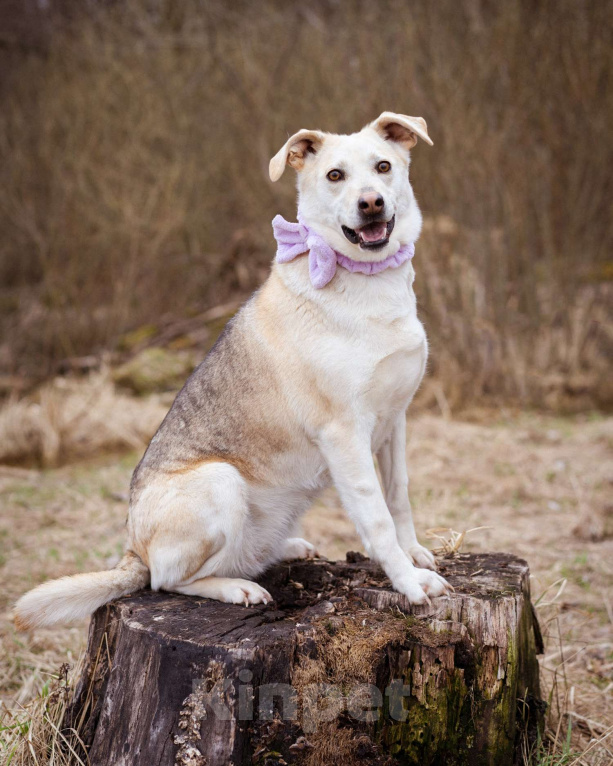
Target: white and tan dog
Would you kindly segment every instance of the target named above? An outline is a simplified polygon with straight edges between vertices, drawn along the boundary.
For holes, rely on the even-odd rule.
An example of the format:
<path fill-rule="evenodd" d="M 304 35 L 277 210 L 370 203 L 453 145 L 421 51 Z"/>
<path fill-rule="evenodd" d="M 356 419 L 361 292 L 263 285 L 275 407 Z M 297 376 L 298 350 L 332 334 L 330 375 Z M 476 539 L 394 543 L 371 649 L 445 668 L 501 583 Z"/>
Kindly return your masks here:
<path fill-rule="evenodd" d="M 302 130 L 290 138 L 270 163 L 270 179 L 278 181 L 288 163 L 298 172 L 300 226 L 287 224 L 297 234 L 294 249 L 302 253 L 301 236 L 318 243 L 337 260 L 323 264 L 328 271 L 322 280 L 311 253 L 276 260 L 269 278 L 227 326 L 217 343 L 186 383 L 149 446 L 132 479 L 126 555 L 111 571 L 77 575 L 44 583 L 22 597 L 16 605 L 16 624 L 23 629 L 84 617 L 108 601 L 152 584 L 151 588 L 238 603 L 266 603 L 271 595 L 252 580 L 277 560 L 316 556 L 313 546 L 294 534 L 299 519 L 323 489 L 333 483 L 369 554 L 380 563 L 396 589 L 417 605 L 446 592 L 449 586 L 434 570 L 434 556 L 417 542 L 409 500 L 405 448 L 405 412 L 423 377 L 427 356 L 427 338 L 416 313 L 413 267 L 408 257 L 399 258 L 418 238 L 422 220 L 409 180 L 409 152 L 419 137 L 431 144 L 424 120 L 386 112 L 358 133 L 349 136 Z M 377 476 L 372 452 L 378 457 L 383 489 Z"/>

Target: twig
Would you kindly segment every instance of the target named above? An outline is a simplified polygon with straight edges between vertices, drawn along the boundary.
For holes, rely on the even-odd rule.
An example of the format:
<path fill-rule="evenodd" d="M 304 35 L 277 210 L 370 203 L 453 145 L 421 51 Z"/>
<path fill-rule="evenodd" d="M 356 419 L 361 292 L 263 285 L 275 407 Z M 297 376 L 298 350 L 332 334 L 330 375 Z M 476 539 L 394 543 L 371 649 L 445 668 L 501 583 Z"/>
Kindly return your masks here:
<path fill-rule="evenodd" d="M 568 764 L 568 766 L 575 766 L 580 763 L 583 756 L 584 756 L 593 749 L 597 746 L 602 745 L 605 739 L 609 738 L 613 732 L 613 725 L 597 740 L 592 741 L 581 755 Z"/>
<path fill-rule="evenodd" d="M 591 735 L 594 736 L 594 733 L 599 736 L 605 733 L 608 727 L 604 724 L 593 720 L 581 715 L 573 711 L 569 711 L 566 715 L 570 717 L 574 718 L 586 724 L 589 729 Z"/>

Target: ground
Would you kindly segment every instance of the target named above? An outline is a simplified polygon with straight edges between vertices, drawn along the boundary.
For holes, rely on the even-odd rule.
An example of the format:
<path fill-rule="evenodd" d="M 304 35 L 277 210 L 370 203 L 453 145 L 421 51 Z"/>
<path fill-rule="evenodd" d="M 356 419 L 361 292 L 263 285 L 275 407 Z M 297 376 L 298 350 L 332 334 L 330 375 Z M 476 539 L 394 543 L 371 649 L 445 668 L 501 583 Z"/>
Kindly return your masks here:
<path fill-rule="evenodd" d="M 422 542 L 438 547 L 439 541 L 425 537 L 428 529 L 447 526 L 457 531 L 471 530 L 464 539 L 463 550 L 512 552 L 528 560 L 532 574 L 532 593 L 545 635 L 546 651 L 542 661 L 543 688 L 551 704 L 552 722 L 560 721 L 560 738 L 564 740 L 570 716 L 574 749 L 584 753 L 581 763 L 604 764 L 613 754 L 613 737 L 590 749 L 590 740 L 603 734 L 613 721 L 613 419 L 596 415 L 562 418 L 539 414 L 483 411 L 461 421 L 423 412 L 409 416 L 407 456 L 416 526 Z M 133 453 L 45 471 L 0 467 L 0 570 L 3 587 L 0 598 L 0 701 L 10 707 L 26 702 L 63 662 L 75 663 L 84 646 L 86 625 L 37 631 L 34 635 L 17 634 L 10 620 L 11 605 L 20 594 L 46 578 L 107 567 L 117 562 L 123 546 L 128 483 L 139 454 Z M 333 491 L 326 493 L 304 519 L 304 534 L 326 557 L 342 558 L 346 551 L 362 548 Z"/>

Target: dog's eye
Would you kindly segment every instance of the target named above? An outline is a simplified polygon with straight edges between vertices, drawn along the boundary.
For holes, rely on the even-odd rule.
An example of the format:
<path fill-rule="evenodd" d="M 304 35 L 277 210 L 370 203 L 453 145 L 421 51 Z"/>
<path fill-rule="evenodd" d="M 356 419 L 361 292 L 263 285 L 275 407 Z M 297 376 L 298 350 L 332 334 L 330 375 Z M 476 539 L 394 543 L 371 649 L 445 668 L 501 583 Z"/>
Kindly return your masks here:
<path fill-rule="evenodd" d="M 388 173 L 391 169 L 391 163 L 387 161 L 381 161 L 377 164 L 376 168 L 379 173 Z"/>
<path fill-rule="evenodd" d="M 329 171 L 327 175 L 328 180 L 335 182 L 341 181 L 344 177 L 344 173 L 340 170 L 336 169 L 332 169 L 334 170 Z"/>

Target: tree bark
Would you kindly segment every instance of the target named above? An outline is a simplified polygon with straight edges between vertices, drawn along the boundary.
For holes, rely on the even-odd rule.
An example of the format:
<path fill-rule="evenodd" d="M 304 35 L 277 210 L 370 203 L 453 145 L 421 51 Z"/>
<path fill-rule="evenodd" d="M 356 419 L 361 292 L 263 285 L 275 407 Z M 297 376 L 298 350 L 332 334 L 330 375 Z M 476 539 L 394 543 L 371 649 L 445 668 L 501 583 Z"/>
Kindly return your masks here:
<path fill-rule="evenodd" d="M 274 605 L 247 607 L 145 590 L 102 607 L 92 618 L 85 666 L 64 724 L 79 730 L 93 766 L 225 766 L 235 764 L 318 766 L 325 764 L 477 764 L 501 766 L 513 764 L 523 743 L 534 737 L 542 712 L 536 654 L 542 649 L 538 624 L 530 601 L 528 565 L 510 554 L 462 554 L 440 561 L 440 571 L 456 589 L 454 595 L 434 600 L 431 607 L 411 607 L 403 596 L 393 591 L 381 570 L 359 554 L 348 554 L 346 562 L 286 562 L 273 567 L 260 581 L 274 595 Z"/>

